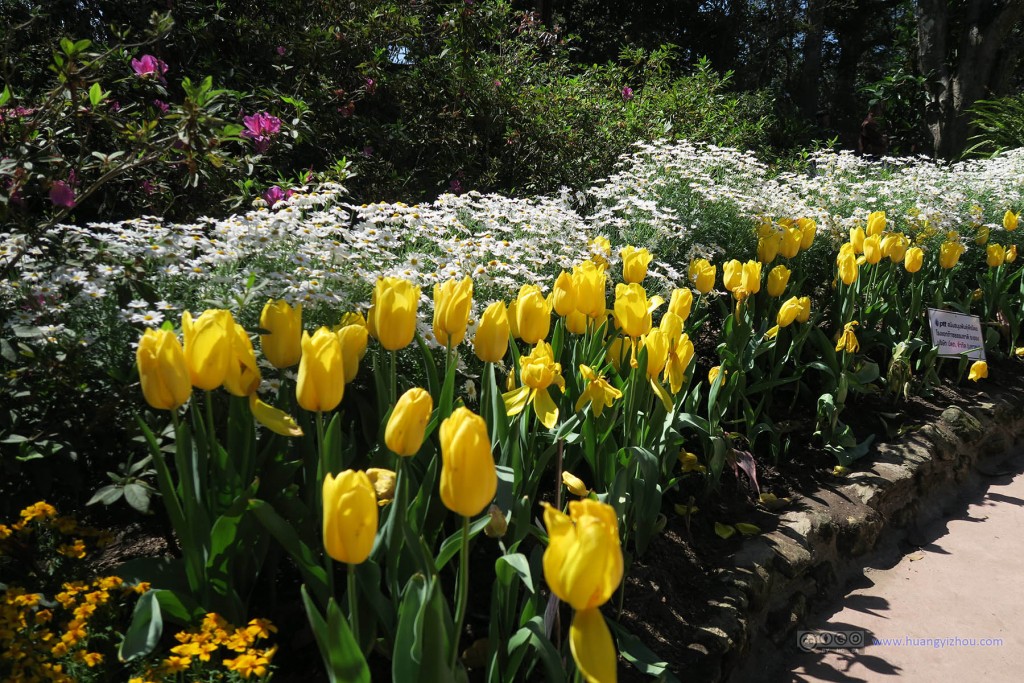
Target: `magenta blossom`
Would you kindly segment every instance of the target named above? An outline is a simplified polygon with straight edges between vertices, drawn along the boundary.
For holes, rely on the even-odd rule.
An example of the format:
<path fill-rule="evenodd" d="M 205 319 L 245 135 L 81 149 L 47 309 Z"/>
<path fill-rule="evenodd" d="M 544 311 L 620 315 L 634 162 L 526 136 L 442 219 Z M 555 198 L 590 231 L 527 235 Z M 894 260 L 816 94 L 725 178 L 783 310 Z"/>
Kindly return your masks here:
<path fill-rule="evenodd" d="M 269 148 L 272 137 L 280 132 L 281 124 L 280 119 L 265 112 L 261 112 L 242 118 L 246 128 L 240 136 L 253 140 L 258 153 L 263 153 Z"/>
<path fill-rule="evenodd" d="M 365 78 L 366 90 L 367 94 L 372 94 L 375 92 L 377 85 L 376 81 L 372 78 Z"/>
<path fill-rule="evenodd" d="M 165 114 L 169 110 L 170 106 L 165 102 L 159 99 L 154 99 L 152 102 L 154 108 L 158 110 L 161 114 Z"/>
<path fill-rule="evenodd" d="M 633 89 L 628 86 L 624 86 L 621 92 L 622 99 L 625 101 L 629 101 L 633 99 L 634 93 Z"/>
<path fill-rule="evenodd" d="M 138 59 L 132 59 L 131 64 L 132 68 L 137 75 L 143 78 L 154 78 L 162 83 L 165 82 L 164 76 L 168 69 L 168 65 L 158 58 L 147 54 Z"/>
<path fill-rule="evenodd" d="M 73 189 L 70 184 L 64 181 L 59 180 L 53 182 L 49 194 L 49 199 L 55 206 L 65 208 L 73 208 L 75 205 L 75 194 Z"/>
<path fill-rule="evenodd" d="M 278 202 L 287 200 L 294 194 L 292 190 L 283 191 L 280 187 L 275 185 L 270 187 L 261 195 L 264 200 L 271 207 L 275 206 Z"/>
<path fill-rule="evenodd" d="M 283 46 L 277 46 L 276 48 L 276 52 L 279 56 L 283 56 L 286 52 L 286 48 Z"/>

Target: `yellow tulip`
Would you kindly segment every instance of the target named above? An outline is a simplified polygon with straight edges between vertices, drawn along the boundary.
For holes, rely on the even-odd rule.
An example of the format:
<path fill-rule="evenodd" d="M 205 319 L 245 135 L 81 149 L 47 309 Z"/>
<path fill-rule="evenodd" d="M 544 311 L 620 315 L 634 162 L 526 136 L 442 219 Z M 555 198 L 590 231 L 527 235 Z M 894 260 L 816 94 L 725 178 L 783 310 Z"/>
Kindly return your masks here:
<path fill-rule="evenodd" d="M 961 256 L 965 249 L 960 243 L 947 241 L 942 243 L 940 247 L 939 264 L 944 269 L 951 269 L 956 266 Z"/>
<path fill-rule="evenodd" d="M 618 374 L 623 375 L 622 369 L 630 352 L 631 347 L 626 343 L 626 339 L 620 336 L 616 336 L 610 344 L 606 353 L 608 359 Z"/>
<path fill-rule="evenodd" d="M 1003 228 L 1008 231 L 1013 231 L 1017 229 L 1019 222 L 1020 213 L 1015 213 L 1011 210 L 1007 210 L 1004 215 L 1003 220 Z"/>
<path fill-rule="evenodd" d="M 976 245 L 983 246 L 987 244 L 990 236 L 990 229 L 986 226 L 979 226 L 974 240 Z"/>
<path fill-rule="evenodd" d="M 422 388 L 414 387 L 405 392 L 395 404 L 385 429 L 385 443 L 390 450 L 397 455 L 407 457 L 416 455 L 420 450 L 433 407 L 433 402 L 429 393 Z"/>
<path fill-rule="evenodd" d="M 850 243 L 853 247 L 855 255 L 863 253 L 863 248 L 865 237 L 866 237 L 864 229 L 860 227 L 850 229 Z"/>
<path fill-rule="evenodd" d="M 884 236 L 881 243 L 882 254 L 884 258 L 889 258 L 891 262 L 896 263 L 903 261 L 909 244 L 908 238 L 901 233 L 892 233 Z"/>
<path fill-rule="evenodd" d="M 675 344 L 683 333 L 684 324 L 681 318 L 670 310 L 665 312 L 659 325 L 659 327 L 669 341 L 670 345 Z"/>
<path fill-rule="evenodd" d="M 904 264 L 907 271 L 911 273 L 916 273 L 921 269 L 923 262 L 923 250 L 918 247 L 912 247 L 907 250 L 904 260 Z"/>
<path fill-rule="evenodd" d="M 520 357 L 520 375 L 523 386 L 503 394 L 507 415 L 513 416 L 521 412 L 527 404 L 532 403 L 538 418 L 546 428 L 551 429 L 557 421 L 559 411 L 549 392 L 548 388 L 554 383 L 564 393 L 565 386 L 560 363 L 555 362 L 553 350 L 550 344 L 540 340 L 531 353 Z"/>
<path fill-rule="evenodd" d="M 780 328 L 784 328 L 796 321 L 802 310 L 802 305 L 799 298 L 794 296 L 783 303 L 777 315 L 777 323 Z"/>
<path fill-rule="evenodd" d="M 474 352 L 481 361 L 496 363 L 501 361 L 508 349 L 510 329 L 510 318 L 504 302 L 496 301 L 487 307 L 481 317 L 474 340 Z"/>
<path fill-rule="evenodd" d="M 722 372 L 721 366 L 713 366 L 709 371 L 707 377 L 709 384 L 713 384 Z M 726 375 L 722 375 L 721 383 L 720 386 L 724 386 L 726 383 Z"/>
<path fill-rule="evenodd" d="M 297 403 L 304 409 L 312 412 L 333 410 L 341 401 L 344 391 L 345 370 L 342 351 L 338 336 L 326 327 L 320 327 L 311 338 L 307 331 L 303 333 L 302 342 L 303 351 L 299 366 L 296 388 Z"/>
<path fill-rule="evenodd" d="M 580 612 L 598 607 L 610 598 L 621 581 L 623 573 L 623 560 L 615 511 L 610 505 L 589 499 L 569 502 L 569 516 L 544 502 L 544 521 L 549 537 L 549 544 L 543 555 L 543 568 L 546 582 L 553 593 Z"/>
<path fill-rule="evenodd" d="M 269 332 L 260 336 L 261 349 L 267 360 L 276 368 L 288 368 L 298 363 L 301 355 L 302 313 L 302 303 L 292 307 L 283 298 L 276 301 L 268 300 L 261 312 L 259 323 L 261 328 Z"/>
<path fill-rule="evenodd" d="M 576 293 L 576 309 L 595 320 L 602 318 L 606 315 L 606 275 L 604 267 L 593 261 L 588 260 L 581 263 L 573 269 L 573 277 Z"/>
<path fill-rule="evenodd" d="M 685 321 L 689 316 L 691 312 L 693 299 L 692 291 L 688 288 L 673 289 L 667 310 L 679 317 L 681 321 Z"/>
<path fill-rule="evenodd" d="M 844 351 L 851 353 L 856 353 L 859 349 L 859 343 L 855 334 L 855 329 L 859 324 L 856 320 L 845 324 L 844 329 L 838 339 L 835 349 L 837 352 Z"/>
<path fill-rule="evenodd" d="M 367 474 L 363 471 L 345 470 L 336 477 L 328 473 L 323 482 L 323 541 L 328 554 L 336 561 L 351 564 L 359 564 L 367 559 L 373 546 L 378 526 L 378 508 L 375 490 Z"/>
<path fill-rule="evenodd" d="M 174 333 L 168 330 L 155 330 L 147 328 L 140 339 L 136 354 L 142 389 L 146 401 L 154 408 L 160 410 L 175 410 L 187 401 L 191 397 L 192 385 L 182 346 Z"/>
<path fill-rule="evenodd" d="M 811 311 L 811 301 L 809 296 L 799 297 L 800 311 L 796 317 L 797 322 L 806 323 L 809 319 Z"/>
<path fill-rule="evenodd" d="M 998 267 L 1002 265 L 1006 258 L 1006 251 L 1001 245 L 993 243 L 987 246 L 987 265 L 992 268 Z"/>
<path fill-rule="evenodd" d="M 743 265 L 740 288 L 733 292 L 736 299 L 741 299 L 748 295 L 756 294 L 760 291 L 762 270 L 762 263 L 755 261 L 749 261 Z"/>
<path fill-rule="evenodd" d="M 801 240 L 800 249 L 805 251 L 811 247 L 815 239 L 817 226 L 815 220 L 808 218 L 799 218 L 797 223 L 801 230 Z"/>
<path fill-rule="evenodd" d="M 758 239 L 757 258 L 761 263 L 770 264 L 777 256 L 782 246 L 783 238 L 783 233 L 773 230 L 765 236 Z"/>
<path fill-rule="evenodd" d="M 369 331 L 364 324 L 355 323 L 343 326 L 336 331 L 342 353 L 345 385 L 350 383 L 357 377 L 360 362 L 365 355 L 368 345 Z"/>
<path fill-rule="evenodd" d="M 480 513 L 491 503 L 497 490 L 497 476 L 486 423 L 481 417 L 464 407 L 459 407 L 441 423 L 439 431 L 442 461 L 439 490 L 442 502 L 449 510 L 466 517 L 471 517 Z"/>
<path fill-rule="evenodd" d="M 576 298 L 576 288 L 573 278 L 571 274 L 563 270 L 557 278 L 552 291 L 552 302 L 555 313 L 560 316 L 566 317 L 576 310 L 577 305 Z"/>
<path fill-rule="evenodd" d="M 975 381 L 988 377 L 988 369 L 987 362 L 979 360 L 974 362 L 970 368 L 969 377 L 970 380 Z"/>
<path fill-rule="evenodd" d="M 1017 245 L 1012 245 L 1006 249 L 1005 257 L 1005 261 L 1009 263 L 1013 263 L 1017 257 Z"/>
<path fill-rule="evenodd" d="M 562 471 L 562 482 L 570 492 L 574 495 L 584 498 L 590 494 L 584 482 L 569 471 Z"/>
<path fill-rule="evenodd" d="M 366 473 L 374 489 L 378 506 L 381 507 L 393 501 L 397 484 L 397 475 L 394 471 L 383 468 L 367 468 Z"/>
<path fill-rule="evenodd" d="M 663 378 L 668 380 L 671 393 L 675 395 L 680 391 L 687 370 L 694 356 L 694 346 L 686 334 L 682 334 L 669 348 L 668 358 L 665 367 Z"/>
<path fill-rule="evenodd" d="M 450 280 L 442 284 L 435 284 L 433 293 L 434 301 L 433 331 L 436 339 L 442 346 L 454 348 L 461 343 L 465 336 L 472 305 L 473 283 L 471 277 L 466 277 L 460 281 Z"/>
<path fill-rule="evenodd" d="M 535 344 L 546 338 L 550 329 L 551 319 L 551 303 L 541 292 L 540 287 L 528 284 L 521 287 L 516 302 L 516 325 L 521 339 L 528 344 Z"/>
<path fill-rule="evenodd" d="M 697 259 L 690 264 L 689 271 L 689 276 L 698 292 L 702 294 L 706 294 L 714 288 L 717 271 L 717 266 L 713 266 L 706 259 Z"/>
<path fill-rule="evenodd" d="M 798 227 L 785 228 L 782 234 L 781 246 L 779 251 L 784 258 L 791 259 L 795 257 L 799 252 L 803 238 L 802 230 Z"/>
<path fill-rule="evenodd" d="M 743 265 L 740 261 L 733 259 L 723 264 L 723 285 L 728 292 L 733 292 L 741 286 L 743 278 Z"/>
<path fill-rule="evenodd" d="M 232 337 L 234 333 L 234 321 L 230 312 L 222 309 L 207 309 L 194 321 L 189 311 L 185 311 L 182 316 L 182 328 L 184 341 L 183 350 L 192 385 L 197 388 L 209 391 L 222 385 L 227 375 L 232 358 Z"/>
<path fill-rule="evenodd" d="M 223 385 L 226 390 L 233 395 L 241 397 L 246 397 L 256 392 L 261 380 L 253 346 L 248 335 L 242 326 L 236 323 L 233 327 L 231 338 L 231 360 L 228 366 L 228 371 L 225 376 Z"/>
<path fill-rule="evenodd" d="M 565 317 L 565 323 L 567 331 L 573 334 L 581 335 L 586 333 L 587 329 L 588 318 L 582 311 L 574 310 Z"/>
<path fill-rule="evenodd" d="M 868 215 L 866 232 L 867 236 L 873 236 L 882 234 L 886 228 L 887 222 L 885 211 L 875 211 Z"/>
<path fill-rule="evenodd" d="M 608 267 L 608 259 L 611 255 L 611 244 L 607 237 L 599 236 L 591 240 L 589 245 L 591 256 L 591 260 L 597 265 L 604 267 Z"/>
<path fill-rule="evenodd" d="M 657 378 L 664 368 L 667 362 L 670 341 L 660 328 L 653 328 L 649 333 L 642 338 L 642 348 L 647 349 L 647 366 L 646 371 L 648 378 L 653 380 Z"/>
<path fill-rule="evenodd" d="M 398 278 L 387 277 L 378 279 L 373 293 L 371 308 L 368 315 L 372 320 L 371 331 L 376 333 L 378 340 L 385 350 L 394 351 L 404 348 L 412 342 L 416 331 L 417 313 L 421 288 L 406 280 Z"/>
<path fill-rule="evenodd" d="M 516 310 L 517 312 L 517 299 L 513 299 L 509 304 L 507 310 L 507 318 L 511 337 L 517 339 L 521 339 L 518 328 Z"/>
<path fill-rule="evenodd" d="M 261 424 L 273 432 L 283 436 L 294 437 L 302 436 L 303 432 L 293 417 L 281 410 L 273 407 L 259 399 L 255 392 L 249 395 L 249 406 L 254 418 Z"/>
<path fill-rule="evenodd" d="M 642 282 L 646 276 L 648 267 L 653 258 L 649 251 L 646 248 L 636 249 L 632 246 L 627 246 L 619 252 L 623 262 L 623 281 L 628 284 Z"/>
<path fill-rule="evenodd" d="M 855 250 L 849 243 L 845 243 L 840 250 L 838 258 L 838 270 L 840 279 L 847 285 L 851 285 L 857 280 L 859 271 Z"/>
<path fill-rule="evenodd" d="M 881 236 L 877 234 L 866 238 L 863 243 L 863 251 L 866 262 L 873 265 L 878 263 L 882 257 Z"/>
<path fill-rule="evenodd" d="M 769 272 L 767 282 L 767 291 L 770 296 L 775 297 L 781 296 L 788 284 L 792 272 L 784 266 L 780 265 L 774 268 Z"/>
<path fill-rule="evenodd" d="M 614 313 L 616 322 L 625 334 L 632 338 L 638 338 L 648 333 L 652 325 L 652 316 L 645 290 L 638 284 L 621 284 L 616 285 L 616 297 L 614 305 Z"/>
<path fill-rule="evenodd" d="M 600 416 L 605 407 L 610 407 L 614 400 L 621 398 L 623 394 L 606 380 L 600 376 L 589 366 L 581 364 L 579 368 L 581 376 L 588 382 L 576 404 L 575 411 L 579 412 L 587 403 L 591 404 L 591 409 L 595 416 Z"/>
<path fill-rule="evenodd" d="M 569 637 L 570 651 L 584 680 L 588 683 L 614 683 L 617 679 L 617 652 L 609 629 L 600 609 L 595 608 L 576 612 L 570 626 Z"/>

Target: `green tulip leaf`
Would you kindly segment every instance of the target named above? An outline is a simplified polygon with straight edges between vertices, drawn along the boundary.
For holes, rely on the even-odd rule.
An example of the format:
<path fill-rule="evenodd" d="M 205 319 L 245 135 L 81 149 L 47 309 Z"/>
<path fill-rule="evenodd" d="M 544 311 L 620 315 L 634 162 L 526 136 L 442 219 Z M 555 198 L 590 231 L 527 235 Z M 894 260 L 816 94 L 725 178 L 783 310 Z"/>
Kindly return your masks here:
<path fill-rule="evenodd" d="M 753 524 L 740 522 L 735 524 L 735 529 L 745 536 L 753 536 L 761 533 L 761 529 L 757 526 Z"/>
<path fill-rule="evenodd" d="M 160 605 L 158 601 L 158 591 L 150 590 L 143 594 L 139 599 L 134 609 L 131 622 L 119 647 L 118 656 L 120 661 L 125 662 L 150 654 L 155 648 L 163 632 L 163 623 Z"/>
<path fill-rule="evenodd" d="M 714 527 L 716 535 L 723 539 L 728 539 L 735 535 L 736 531 L 735 526 L 724 524 L 716 521 Z"/>

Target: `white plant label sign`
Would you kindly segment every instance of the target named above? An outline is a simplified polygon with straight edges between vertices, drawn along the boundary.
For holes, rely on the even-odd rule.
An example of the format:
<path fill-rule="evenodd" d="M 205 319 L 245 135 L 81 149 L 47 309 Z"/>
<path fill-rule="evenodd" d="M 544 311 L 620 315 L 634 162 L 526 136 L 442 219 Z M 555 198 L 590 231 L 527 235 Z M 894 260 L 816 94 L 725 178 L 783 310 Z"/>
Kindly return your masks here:
<path fill-rule="evenodd" d="M 937 347 L 939 357 L 959 358 L 963 355 L 972 360 L 985 360 L 984 343 L 979 316 L 938 309 L 928 308 L 928 316 L 933 346 Z"/>

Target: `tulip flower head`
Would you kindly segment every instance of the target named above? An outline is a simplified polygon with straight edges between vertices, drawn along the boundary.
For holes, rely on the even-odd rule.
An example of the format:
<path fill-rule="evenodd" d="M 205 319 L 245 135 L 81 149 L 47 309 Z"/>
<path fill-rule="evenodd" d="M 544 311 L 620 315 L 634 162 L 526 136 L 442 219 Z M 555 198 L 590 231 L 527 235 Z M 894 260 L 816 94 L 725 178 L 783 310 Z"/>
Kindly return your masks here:
<path fill-rule="evenodd" d="M 866 236 L 864 229 L 860 227 L 850 229 L 850 239 L 849 243 L 853 246 L 854 253 L 858 255 L 863 253 L 863 247 Z"/>
<path fill-rule="evenodd" d="M 604 267 L 608 267 L 608 260 L 611 255 L 611 244 L 607 237 L 599 236 L 590 241 L 589 246 L 592 262 L 599 266 Z"/>
<path fill-rule="evenodd" d="M 622 398 L 623 394 L 589 366 L 581 364 L 579 368 L 581 376 L 586 380 L 587 384 L 576 404 L 575 411 L 580 412 L 585 405 L 589 403 L 594 416 L 600 417 L 605 407 L 610 407 L 614 400 Z"/>
<path fill-rule="evenodd" d="M 1005 261 L 1008 263 L 1012 263 L 1016 260 L 1017 256 L 1017 245 L 1011 245 L 1006 249 L 1005 256 Z"/>
<path fill-rule="evenodd" d="M 549 587 L 554 594 L 577 610 L 582 611 L 598 607 L 608 601 L 620 583 L 623 573 L 623 559 L 614 509 L 608 504 L 586 499 L 569 503 L 569 516 L 545 503 L 544 521 L 549 537 L 549 544 L 543 555 L 544 575 Z"/>
<path fill-rule="evenodd" d="M 915 273 L 919 271 L 923 264 L 923 250 L 919 247 L 912 247 L 907 250 L 904 260 L 904 265 L 906 270 L 911 273 Z"/>
<path fill-rule="evenodd" d="M 857 279 L 859 274 L 859 267 L 857 261 L 855 249 L 850 243 L 844 243 L 841 248 L 837 258 L 837 262 L 839 277 L 846 286 L 852 285 Z"/>
<path fill-rule="evenodd" d="M 260 335 L 260 342 L 264 357 L 275 367 L 279 369 L 290 367 L 298 363 L 301 355 L 302 315 L 302 303 L 292 307 L 283 298 L 276 301 L 268 300 L 261 312 L 259 326 L 268 333 Z"/>
<path fill-rule="evenodd" d="M 571 274 L 563 270 L 557 278 L 552 291 L 552 303 L 555 313 L 562 317 L 566 317 L 576 311 L 576 289 L 573 278 Z"/>
<path fill-rule="evenodd" d="M 606 315 L 606 274 L 603 266 L 594 261 L 589 260 L 581 263 L 573 269 L 573 278 L 576 294 L 576 309 L 595 321 L 602 318 Z"/>
<path fill-rule="evenodd" d="M 627 246 L 620 251 L 623 265 L 623 281 L 628 284 L 637 283 L 641 283 L 646 276 L 648 267 L 653 258 L 649 251 L 645 248 L 637 249 L 632 246 Z"/>
<path fill-rule="evenodd" d="M 987 246 L 986 254 L 987 258 L 987 265 L 991 268 L 995 268 L 1002 265 L 1006 258 L 1006 250 L 1001 245 L 993 243 Z"/>
<path fill-rule="evenodd" d="M 1020 213 L 1015 213 L 1011 210 L 1007 210 L 1004 215 L 1003 220 L 1003 226 L 1005 230 L 1010 231 L 1016 230 L 1019 224 Z"/>
<path fill-rule="evenodd" d="M 400 456 L 407 457 L 417 455 L 422 445 L 426 430 L 433 408 L 433 402 L 429 393 L 422 388 L 414 387 L 405 392 L 397 401 L 389 419 L 385 431 L 385 443 L 391 451 Z"/>
<path fill-rule="evenodd" d="M 670 344 L 664 371 L 663 379 L 667 379 L 669 383 L 669 389 L 673 395 L 678 394 L 682 387 L 686 372 L 694 356 L 694 347 L 687 334 L 682 334 L 678 339 Z"/>
<path fill-rule="evenodd" d="M 785 258 L 792 259 L 799 253 L 803 237 L 803 233 L 799 227 L 794 226 L 783 229 L 779 253 Z"/>
<path fill-rule="evenodd" d="M 691 313 L 693 298 L 692 292 L 688 287 L 674 289 L 671 295 L 667 311 L 677 315 L 681 321 L 685 321 Z"/>
<path fill-rule="evenodd" d="M 800 249 L 804 251 L 810 248 L 813 244 L 817 229 L 816 222 L 810 218 L 799 218 L 797 223 L 801 230 L 801 240 Z"/>
<path fill-rule="evenodd" d="M 184 341 L 183 349 L 193 387 L 209 391 L 222 385 L 227 375 L 232 356 L 232 336 L 234 332 L 234 319 L 229 311 L 221 309 L 209 309 L 193 320 L 189 311 L 185 311 L 182 316 L 182 329 Z"/>
<path fill-rule="evenodd" d="M 397 475 L 394 471 L 383 468 L 367 468 L 366 473 L 375 491 L 378 506 L 382 507 L 393 501 L 397 484 Z"/>
<path fill-rule="evenodd" d="M 898 263 L 904 260 L 909 244 L 909 240 L 903 233 L 891 233 L 884 236 L 881 242 L 882 254 L 884 258 L 889 258 L 891 262 Z"/>
<path fill-rule="evenodd" d="M 781 296 L 788 284 L 792 272 L 784 266 L 780 265 L 774 268 L 769 272 L 767 282 L 767 291 L 770 296 L 775 297 Z"/>
<path fill-rule="evenodd" d="M 959 242 L 947 241 L 941 244 L 940 248 L 939 261 L 941 268 L 946 269 L 951 269 L 956 266 L 965 249 Z"/>
<path fill-rule="evenodd" d="M 777 257 L 782 246 L 783 238 L 783 233 L 772 228 L 765 231 L 764 236 L 759 237 L 757 248 L 757 257 L 758 261 L 764 264 L 770 264 Z"/>
<path fill-rule="evenodd" d="M 584 499 L 590 494 L 584 482 L 569 471 L 562 471 L 562 481 L 570 493 Z"/>
<path fill-rule="evenodd" d="M 784 328 L 796 321 L 802 310 L 802 306 L 799 298 L 794 296 L 783 303 L 777 315 L 777 324 L 780 328 Z"/>
<path fill-rule="evenodd" d="M 323 536 L 325 548 L 330 556 L 336 561 L 351 564 L 359 564 L 367 559 L 373 546 L 378 526 L 378 508 L 376 492 L 367 474 L 363 471 L 345 470 L 336 477 L 328 472 L 323 484 Z"/>
<path fill-rule="evenodd" d="M 721 374 L 721 386 L 726 385 L 727 373 L 723 374 L 721 366 L 715 366 L 709 369 L 707 377 L 709 384 L 714 384 Z"/>
<path fill-rule="evenodd" d="M 474 339 L 474 352 L 481 361 L 496 363 L 501 361 L 508 349 L 510 330 L 510 316 L 503 301 L 496 301 L 487 307 L 481 317 Z"/>
<path fill-rule="evenodd" d="M 417 311 L 421 289 L 411 282 L 398 278 L 387 277 L 378 279 L 372 297 L 372 304 L 368 314 L 370 331 L 375 335 L 385 350 L 394 351 L 404 348 L 412 342 L 416 331 Z"/>
<path fill-rule="evenodd" d="M 690 264 L 688 274 L 698 292 L 702 294 L 706 294 L 714 288 L 717 271 L 717 267 L 712 265 L 706 259 L 697 259 Z"/>
<path fill-rule="evenodd" d="M 343 396 L 345 375 L 344 361 L 340 342 L 337 335 L 326 327 L 321 327 L 311 337 L 307 332 L 303 332 L 302 343 L 303 351 L 299 366 L 296 388 L 297 401 L 303 409 L 314 412 L 329 411 L 334 409 L 340 402 Z"/>
<path fill-rule="evenodd" d="M 614 306 L 614 313 L 617 324 L 627 336 L 636 339 L 648 333 L 652 326 L 652 313 L 665 301 L 659 296 L 652 297 L 649 301 L 643 287 L 638 284 L 621 284 L 616 285 L 616 298 Z"/>
<path fill-rule="evenodd" d="M 472 305 L 473 287 L 473 282 L 471 278 L 467 277 L 459 281 L 449 280 L 442 284 L 434 284 L 434 305 L 433 328 L 434 336 L 442 346 L 454 348 L 461 343 L 465 336 Z"/>
<path fill-rule="evenodd" d="M 559 411 L 549 392 L 549 388 L 553 383 L 564 393 L 565 385 L 561 372 L 561 365 L 555 361 L 552 346 L 541 340 L 529 354 L 520 357 L 520 375 L 523 385 L 503 395 L 507 413 L 510 417 L 518 414 L 531 402 L 538 418 L 546 428 L 551 429 L 557 422 Z"/>
<path fill-rule="evenodd" d="M 976 382 L 980 380 L 988 377 L 988 366 L 986 361 L 979 360 L 974 362 L 971 367 L 969 373 L 969 379 Z"/>
<path fill-rule="evenodd" d="M 516 318 L 516 326 L 520 338 L 528 344 L 535 344 L 546 338 L 550 330 L 552 306 L 550 300 L 545 297 L 538 286 L 526 284 L 521 287 L 516 302 L 515 314 Z"/>
<path fill-rule="evenodd" d="M 989 227 L 983 225 L 978 227 L 974 240 L 976 245 L 983 246 L 988 243 L 990 236 L 990 231 Z"/>
<path fill-rule="evenodd" d="M 486 509 L 493 499 L 497 490 L 497 473 L 492 454 L 486 422 L 467 408 L 459 407 L 446 419 L 442 422 L 439 429 L 442 463 L 439 488 L 442 502 L 449 510 L 466 517 L 472 517 Z"/>
<path fill-rule="evenodd" d="M 881 235 L 873 235 L 866 238 L 863 243 L 864 258 L 867 263 L 873 265 L 879 263 L 882 257 Z"/>
<path fill-rule="evenodd" d="M 366 325 L 357 321 L 350 324 L 343 324 L 335 333 L 338 338 L 342 353 L 345 385 L 351 383 L 358 374 L 359 364 L 365 355 L 368 345 L 369 331 Z M 357 320 L 362 320 L 360 315 Z"/>
<path fill-rule="evenodd" d="M 851 353 L 856 353 L 859 349 L 859 343 L 855 335 L 855 329 L 859 324 L 856 320 L 845 324 L 843 332 L 839 336 L 835 349 L 837 352 L 844 351 Z"/>
<path fill-rule="evenodd" d="M 884 211 L 877 211 L 872 213 L 868 216 L 866 230 L 866 235 L 869 236 L 881 235 L 885 230 L 887 223 L 886 215 Z"/>
<path fill-rule="evenodd" d="M 261 379 L 252 343 L 244 328 L 236 323 L 233 327 L 231 338 L 231 357 L 223 385 L 226 390 L 233 395 L 241 397 L 246 397 L 256 392 L 259 386 Z"/>
<path fill-rule="evenodd" d="M 147 328 L 139 342 L 136 354 L 143 394 L 147 402 L 154 408 L 160 410 L 175 410 L 189 400 L 193 388 L 183 349 L 176 335 L 170 330 L 155 330 Z"/>

